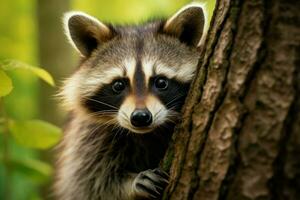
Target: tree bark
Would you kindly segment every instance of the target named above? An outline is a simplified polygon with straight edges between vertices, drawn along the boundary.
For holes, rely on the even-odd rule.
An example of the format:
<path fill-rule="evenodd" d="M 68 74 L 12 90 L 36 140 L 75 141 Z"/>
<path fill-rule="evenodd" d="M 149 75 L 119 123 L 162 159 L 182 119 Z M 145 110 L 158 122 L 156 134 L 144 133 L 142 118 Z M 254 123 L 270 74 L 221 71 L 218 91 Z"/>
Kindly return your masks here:
<path fill-rule="evenodd" d="M 298 0 L 218 0 L 216 6 L 215 11 L 204 49 L 201 53 L 201 59 L 196 77 L 192 85 L 183 113 L 182 123 L 177 127 L 168 151 L 162 163 L 164 168 L 170 172 L 171 182 L 164 195 L 164 199 L 178 200 L 216 200 L 221 199 L 236 200 L 253 200 L 276 199 L 293 200 L 300 199 L 300 64 L 299 60 L 300 44 L 299 18 L 300 6 Z"/>

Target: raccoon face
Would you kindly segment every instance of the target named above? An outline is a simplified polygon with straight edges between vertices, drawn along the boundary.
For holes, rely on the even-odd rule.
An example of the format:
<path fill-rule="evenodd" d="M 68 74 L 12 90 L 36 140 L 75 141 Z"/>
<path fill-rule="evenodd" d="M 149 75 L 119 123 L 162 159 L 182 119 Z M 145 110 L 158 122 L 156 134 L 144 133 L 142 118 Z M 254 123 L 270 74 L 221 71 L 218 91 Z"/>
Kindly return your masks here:
<path fill-rule="evenodd" d="M 72 45 L 78 50 L 82 57 L 82 62 L 79 68 L 71 78 L 66 81 L 62 94 L 67 108 L 104 125 L 119 126 L 135 133 L 145 133 L 150 132 L 168 123 L 174 123 L 178 117 L 197 67 L 199 56 L 197 48 L 203 42 L 206 18 L 203 6 L 198 4 L 192 4 L 183 8 L 169 19 L 147 23 L 141 26 L 114 26 L 105 24 L 86 14 L 79 12 L 67 13 L 65 17 L 65 27 L 66 33 Z"/>

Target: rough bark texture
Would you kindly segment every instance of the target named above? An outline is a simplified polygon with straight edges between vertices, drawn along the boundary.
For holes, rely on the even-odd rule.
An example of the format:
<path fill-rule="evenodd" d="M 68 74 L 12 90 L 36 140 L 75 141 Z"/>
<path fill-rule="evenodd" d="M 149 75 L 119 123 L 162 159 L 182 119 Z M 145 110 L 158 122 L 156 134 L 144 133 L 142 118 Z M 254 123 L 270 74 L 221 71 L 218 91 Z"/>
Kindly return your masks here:
<path fill-rule="evenodd" d="M 205 49 L 202 53 L 198 73 L 191 90 L 184 110 L 182 123 L 175 132 L 172 143 L 163 162 L 165 169 L 169 169 L 171 177 L 171 182 L 165 194 L 165 199 L 178 200 L 192 199 L 197 200 L 216 200 L 221 199 L 236 200 L 255 200 L 274 199 L 295 200 L 300 199 L 300 64 L 299 59 L 300 45 L 300 21 L 299 17 L 300 3 L 296 0 L 219 0 L 216 5 L 216 9 L 206 43 Z"/>

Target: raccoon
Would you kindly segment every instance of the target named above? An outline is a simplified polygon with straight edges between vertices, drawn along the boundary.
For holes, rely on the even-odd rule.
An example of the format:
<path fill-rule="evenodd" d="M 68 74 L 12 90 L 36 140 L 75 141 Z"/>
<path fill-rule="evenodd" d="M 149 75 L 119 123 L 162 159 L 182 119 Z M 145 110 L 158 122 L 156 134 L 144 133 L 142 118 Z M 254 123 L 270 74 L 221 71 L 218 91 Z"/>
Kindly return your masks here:
<path fill-rule="evenodd" d="M 186 6 L 169 18 L 147 22 L 142 25 L 120 26 L 103 23 L 93 17 L 81 12 L 69 12 L 64 16 L 65 32 L 70 42 L 82 57 L 77 71 L 64 83 L 61 94 L 64 105 L 69 112 L 69 121 L 66 126 L 64 137 L 59 147 L 60 151 L 57 165 L 55 186 L 55 192 L 58 199 L 67 200 L 125 200 L 148 199 L 160 199 L 164 190 L 168 183 L 168 174 L 159 168 L 159 162 L 163 157 L 176 124 L 180 118 L 180 110 L 183 105 L 198 64 L 199 56 L 199 49 L 205 37 L 207 20 L 205 6 L 194 3 Z"/>

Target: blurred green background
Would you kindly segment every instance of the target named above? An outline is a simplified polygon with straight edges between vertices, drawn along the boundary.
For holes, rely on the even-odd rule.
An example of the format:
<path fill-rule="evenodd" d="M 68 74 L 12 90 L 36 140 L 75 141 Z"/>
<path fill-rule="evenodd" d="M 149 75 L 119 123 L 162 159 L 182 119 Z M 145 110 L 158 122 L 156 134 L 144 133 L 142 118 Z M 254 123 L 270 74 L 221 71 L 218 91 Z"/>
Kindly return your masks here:
<path fill-rule="evenodd" d="M 51 73 L 56 82 L 57 87 L 50 87 L 46 83 L 39 81 L 37 77 L 27 70 L 18 69 L 6 72 L 13 82 L 13 91 L 7 96 L 1 99 L 1 114 L 17 120 L 41 119 L 62 127 L 64 115 L 54 96 L 64 78 L 68 77 L 76 66 L 77 56 L 65 39 L 62 29 L 62 16 L 65 11 L 72 10 L 81 10 L 102 20 L 114 23 L 136 23 L 156 16 L 168 16 L 190 1 L 186 0 L 114 0 L 107 1 L 99 0 L 1 0 L 0 13 L 0 61 L 6 59 L 18 60 L 34 66 L 39 66 Z M 1 123 L 2 118 L 0 117 L 0 193 L 0 199 L 27 200 L 52 199 L 51 190 L 51 182 L 53 178 L 53 168 L 54 152 L 53 148 L 45 150 L 27 147 L 15 141 Z M 214 0 L 201 0 L 207 3 L 211 16 L 214 5 Z M 32 137 L 29 132 L 28 138 Z"/>

